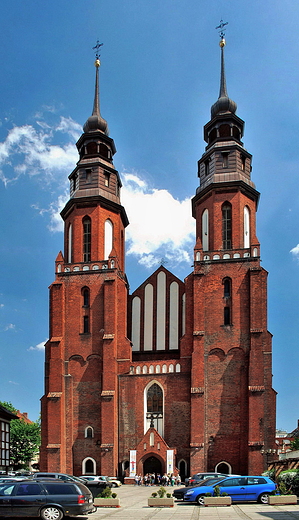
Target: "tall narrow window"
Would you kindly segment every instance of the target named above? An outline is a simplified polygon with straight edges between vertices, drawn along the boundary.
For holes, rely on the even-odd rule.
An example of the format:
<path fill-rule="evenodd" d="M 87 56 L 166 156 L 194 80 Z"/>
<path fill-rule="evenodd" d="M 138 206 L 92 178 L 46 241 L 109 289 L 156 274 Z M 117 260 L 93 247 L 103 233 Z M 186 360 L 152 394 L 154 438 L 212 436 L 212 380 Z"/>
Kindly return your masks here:
<path fill-rule="evenodd" d="M 89 307 L 90 303 L 89 304 L 90 299 L 90 295 L 89 290 L 88 288 L 84 288 L 82 293 L 83 295 L 83 306 L 85 307 Z"/>
<path fill-rule="evenodd" d="M 208 251 L 209 249 L 209 218 L 208 211 L 209 210 L 205 209 L 202 215 L 202 243 L 203 251 Z"/>
<path fill-rule="evenodd" d="M 230 325 L 230 308 L 229 306 L 225 306 L 224 309 L 224 325 Z"/>
<path fill-rule="evenodd" d="M 86 183 L 90 183 L 91 182 L 92 170 L 93 169 L 86 169 L 85 174 L 85 179 Z"/>
<path fill-rule="evenodd" d="M 228 154 L 229 156 L 228 152 L 224 152 L 220 155 L 222 155 L 222 167 L 224 168 L 228 168 Z"/>
<path fill-rule="evenodd" d="M 78 173 L 75 173 L 72 178 L 71 193 L 75 192 L 78 187 Z"/>
<path fill-rule="evenodd" d="M 244 209 L 244 248 L 249 248 L 250 246 L 250 215 L 249 210 L 247 206 L 245 206 Z"/>
<path fill-rule="evenodd" d="M 224 301 L 223 299 L 224 304 L 223 311 L 223 324 L 227 326 L 231 325 L 232 303 L 232 283 L 231 278 L 228 277 L 223 279 L 223 295 Z"/>
<path fill-rule="evenodd" d="M 208 159 L 204 162 L 205 172 L 206 177 L 210 172 L 210 159 Z"/>
<path fill-rule="evenodd" d="M 90 262 L 91 260 L 91 220 L 88 216 L 83 219 L 83 262 Z"/>
<path fill-rule="evenodd" d="M 241 167 L 242 171 L 245 171 L 246 163 L 246 158 L 242 153 L 241 156 Z"/>
<path fill-rule="evenodd" d="M 223 249 L 231 249 L 232 247 L 232 211 L 231 206 L 229 203 L 225 203 L 222 207 L 222 233 Z"/>
<path fill-rule="evenodd" d="M 145 398 L 145 431 L 147 431 L 149 427 L 154 427 L 163 436 L 163 391 L 161 387 L 157 383 L 153 383 L 146 389 Z"/>
<path fill-rule="evenodd" d="M 112 223 L 108 218 L 105 222 L 105 228 L 104 233 L 105 231 L 105 236 L 104 241 L 105 239 L 104 250 L 104 259 L 107 260 L 112 250 L 113 244 L 113 225 Z"/>
<path fill-rule="evenodd" d="M 69 224 L 68 228 L 67 241 L 67 262 L 70 263 L 71 263 L 72 259 L 72 224 Z"/>
<path fill-rule="evenodd" d="M 90 291 L 88 287 L 83 287 L 82 292 L 81 290 L 82 298 L 82 330 L 83 334 L 88 334 L 90 331 Z"/>
<path fill-rule="evenodd" d="M 89 332 L 89 317 L 88 315 L 84 315 L 83 318 L 83 332 L 84 334 L 88 334 Z"/>
<path fill-rule="evenodd" d="M 225 278 L 223 282 L 224 290 L 224 298 L 229 298 L 231 295 L 231 279 L 229 278 Z"/>

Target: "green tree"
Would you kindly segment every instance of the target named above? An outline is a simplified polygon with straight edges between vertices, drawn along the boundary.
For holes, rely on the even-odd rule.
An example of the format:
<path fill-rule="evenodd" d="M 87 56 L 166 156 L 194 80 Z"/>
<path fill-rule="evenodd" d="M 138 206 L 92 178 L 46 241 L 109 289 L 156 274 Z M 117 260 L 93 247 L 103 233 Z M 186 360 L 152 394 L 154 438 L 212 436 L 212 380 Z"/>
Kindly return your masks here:
<path fill-rule="evenodd" d="M 18 410 L 13 406 L 11 402 L 1 401 L 0 400 L 0 405 L 7 409 L 8 410 L 13 413 L 16 413 Z"/>
<path fill-rule="evenodd" d="M 38 453 L 40 444 L 40 428 L 38 422 L 27 423 L 23 420 L 12 420 L 10 424 L 10 433 L 11 445 L 10 454 L 15 468 L 28 468 L 30 462 L 35 456 Z"/>
<path fill-rule="evenodd" d="M 10 422 L 10 457 L 13 463 L 15 469 L 28 468 L 30 462 L 35 456 L 38 453 L 41 440 L 40 425 L 39 421 L 27 423 L 24 420 L 16 419 Z M 11 412 L 16 413 L 17 411 L 10 402 L 0 402 L 0 404 Z"/>
<path fill-rule="evenodd" d="M 292 441 L 291 441 L 290 445 L 291 449 L 295 451 L 295 450 L 299 450 L 299 437 L 297 437 Z"/>

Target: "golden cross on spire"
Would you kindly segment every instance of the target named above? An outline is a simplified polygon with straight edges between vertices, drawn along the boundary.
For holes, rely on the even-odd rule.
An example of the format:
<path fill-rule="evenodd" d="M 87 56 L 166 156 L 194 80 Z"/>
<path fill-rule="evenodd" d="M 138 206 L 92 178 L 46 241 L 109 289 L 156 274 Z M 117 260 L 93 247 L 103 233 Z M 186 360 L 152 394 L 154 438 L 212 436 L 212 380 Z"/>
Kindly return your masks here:
<path fill-rule="evenodd" d="M 224 39 L 225 35 L 225 31 L 224 27 L 229 24 L 227 23 L 229 22 L 223 22 L 223 21 L 221 18 L 219 26 L 216 27 L 217 30 L 219 30 L 219 35 L 221 39 Z"/>
<path fill-rule="evenodd" d="M 93 50 L 95 50 L 96 61 L 97 60 L 99 60 L 100 56 L 99 49 L 100 51 L 101 46 L 103 46 L 103 43 L 99 43 L 99 40 L 97 40 L 97 42 L 95 46 L 94 45 Z"/>

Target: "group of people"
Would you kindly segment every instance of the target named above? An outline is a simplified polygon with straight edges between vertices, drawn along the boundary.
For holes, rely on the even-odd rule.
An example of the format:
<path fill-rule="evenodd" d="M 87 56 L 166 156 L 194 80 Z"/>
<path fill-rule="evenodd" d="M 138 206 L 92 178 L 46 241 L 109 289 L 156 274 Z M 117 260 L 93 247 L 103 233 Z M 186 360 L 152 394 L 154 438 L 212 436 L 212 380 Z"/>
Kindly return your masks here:
<path fill-rule="evenodd" d="M 155 485 L 160 486 L 172 486 L 181 484 L 181 480 L 180 475 L 168 474 L 164 473 L 164 475 L 160 475 L 159 473 L 148 473 L 143 476 L 139 475 L 135 475 L 135 485 L 140 485 L 151 486 Z"/>

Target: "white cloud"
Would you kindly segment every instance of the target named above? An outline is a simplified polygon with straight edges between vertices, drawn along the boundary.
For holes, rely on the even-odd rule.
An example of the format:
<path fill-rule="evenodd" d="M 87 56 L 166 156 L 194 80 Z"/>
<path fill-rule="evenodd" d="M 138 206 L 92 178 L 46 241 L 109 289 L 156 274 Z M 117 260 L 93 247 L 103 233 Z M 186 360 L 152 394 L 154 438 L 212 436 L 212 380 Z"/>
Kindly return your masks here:
<path fill-rule="evenodd" d="M 31 346 L 26 350 L 31 351 L 44 351 L 45 347 L 45 344 L 47 340 L 46 340 L 42 342 L 41 342 L 35 346 Z"/>
<path fill-rule="evenodd" d="M 74 142 L 79 135 L 79 125 L 71 119 L 61 118 L 59 124 L 51 128 L 43 122 L 39 122 L 40 129 L 36 130 L 32 125 L 26 125 L 18 127 L 13 127 L 9 132 L 4 142 L 0 142 L 0 178 L 5 185 L 16 180 L 21 174 L 27 174 L 30 176 L 35 176 L 41 174 L 49 181 L 54 181 L 57 173 L 67 174 L 72 170 L 78 159 L 78 154 Z M 53 143 L 56 132 L 62 132 L 68 135 L 70 141 L 63 145 L 58 145 Z"/>
<path fill-rule="evenodd" d="M 162 257 L 173 265 L 192 261 L 192 251 L 194 242 L 195 222 L 191 215 L 191 206 L 190 197 L 181 201 L 174 198 L 168 191 L 149 188 L 144 180 L 140 179 L 136 173 L 132 174 L 123 173 L 122 202 L 126 209 L 130 223 L 126 232 L 128 248 L 127 254 L 135 255 L 140 263 L 149 268 L 160 263 Z"/>
<path fill-rule="evenodd" d="M 299 257 L 299 245 L 298 243 L 295 247 L 290 250 L 290 251 L 294 256 Z"/>
<path fill-rule="evenodd" d="M 7 325 L 6 325 L 4 329 L 4 331 L 13 330 L 17 329 L 16 328 L 16 325 L 11 323 Z"/>
<path fill-rule="evenodd" d="M 56 128 L 57 131 L 60 131 L 67 134 L 72 137 L 75 141 L 77 141 L 82 133 L 82 126 L 76 122 L 71 118 L 69 118 L 61 117 L 60 122 Z"/>
<path fill-rule="evenodd" d="M 63 195 L 59 195 L 55 201 L 51 202 L 48 208 L 41 208 L 36 204 L 31 206 L 38 211 L 40 215 L 48 214 L 50 220 L 48 225 L 48 229 L 52 232 L 63 232 L 64 228 L 64 223 L 60 215 L 60 213 L 63 208 L 68 200 L 69 196 L 68 189 Z"/>

